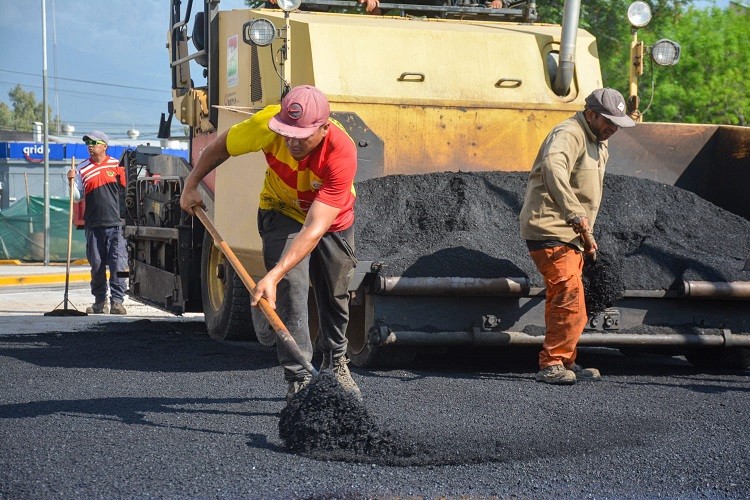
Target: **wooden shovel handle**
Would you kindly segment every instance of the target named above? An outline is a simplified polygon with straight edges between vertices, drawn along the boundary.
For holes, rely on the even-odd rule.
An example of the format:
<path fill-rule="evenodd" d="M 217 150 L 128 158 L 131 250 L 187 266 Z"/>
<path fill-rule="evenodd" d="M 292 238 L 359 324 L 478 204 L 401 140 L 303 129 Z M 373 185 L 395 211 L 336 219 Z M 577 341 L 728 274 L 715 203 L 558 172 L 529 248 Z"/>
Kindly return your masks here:
<path fill-rule="evenodd" d="M 276 312 L 265 298 L 261 297 L 258 302 L 258 306 L 262 311 L 277 335 L 277 339 L 282 342 L 288 352 L 308 371 L 313 375 L 317 375 L 317 372 L 312 365 L 303 355 L 294 339 Z M 254 292 L 256 284 L 229 246 L 222 238 L 204 210 L 199 206 L 194 206 L 193 209 L 195 214 L 203 224 L 205 228 L 211 235 L 215 243 L 221 250 L 236 272 L 252 296 Z"/>

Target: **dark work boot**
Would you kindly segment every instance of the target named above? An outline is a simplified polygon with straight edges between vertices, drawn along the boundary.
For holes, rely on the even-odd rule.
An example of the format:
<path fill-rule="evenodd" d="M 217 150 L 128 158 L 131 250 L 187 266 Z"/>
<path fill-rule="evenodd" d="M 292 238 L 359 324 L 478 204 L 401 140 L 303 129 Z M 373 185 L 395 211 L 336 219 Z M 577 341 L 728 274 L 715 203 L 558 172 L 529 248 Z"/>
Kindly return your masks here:
<path fill-rule="evenodd" d="M 332 359 L 332 355 L 331 351 L 324 351 L 323 356 L 322 363 L 321 361 L 320 371 L 322 371 L 326 369 L 330 369 L 332 364 L 331 359 Z"/>
<path fill-rule="evenodd" d="M 125 308 L 121 302 L 112 302 L 110 309 L 110 314 L 114 314 L 123 315 L 127 314 L 127 312 Z"/>
<path fill-rule="evenodd" d="M 87 307 L 86 313 L 91 314 L 108 314 L 109 308 L 106 302 L 96 302 L 91 306 Z"/>
<path fill-rule="evenodd" d="M 566 368 L 574 373 L 575 373 L 577 381 L 597 381 L 601 380 L 601 375 L 598 369 L 594 368 L 584 368 L 576 363 L 566 367 Z"/>

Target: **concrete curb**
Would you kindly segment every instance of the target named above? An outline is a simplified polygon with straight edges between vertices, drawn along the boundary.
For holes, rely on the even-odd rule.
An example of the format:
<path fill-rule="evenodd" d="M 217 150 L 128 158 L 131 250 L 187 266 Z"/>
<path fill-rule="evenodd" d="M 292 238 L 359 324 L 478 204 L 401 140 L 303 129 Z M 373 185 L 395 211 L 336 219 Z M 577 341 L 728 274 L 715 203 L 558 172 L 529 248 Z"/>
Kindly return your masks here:
<path fill-rule="evenodd" d="M 0 286 L 21 285 L 50 284 L 65 283 L 65 273 L 60 274 L 46 274 L 22 275 L 0 276 Z M 69 274 L 69 282 L 89 282 L 91 278 L 89 273 L 84 273 L 78 272 Z"/>
<path fill-rule="evenodd" d="M 87 259 L 77 259 L 69 263 L 69 266 L 64 263 L 56 262 L 45 265 L 40 262 L 24 262 L 14 259 L 0 260 L 0 286 L 7 286 L 52 285 L 65 282 L 66 276 L 66 268 L 69 275 L 69 282 L 90 282 L 90 266 Z M 107 280 L 110 274 L 107 270 Z"/>

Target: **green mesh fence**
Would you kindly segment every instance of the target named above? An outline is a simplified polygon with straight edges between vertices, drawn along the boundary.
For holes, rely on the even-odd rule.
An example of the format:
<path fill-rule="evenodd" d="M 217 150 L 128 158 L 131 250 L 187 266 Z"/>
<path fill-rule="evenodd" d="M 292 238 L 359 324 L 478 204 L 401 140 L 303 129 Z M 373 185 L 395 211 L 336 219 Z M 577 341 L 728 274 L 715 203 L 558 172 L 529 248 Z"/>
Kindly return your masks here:
<path fill-rule="evenodd" d="M 6 209 L 0 212 L 0 259 L 14 259 L 30 262 L 44 262 L 44 197 L 30 197 L 21 199 Z M 67 257 L 67 250 L 69 219 L 69 199 L 50 199 L 50 243 L 49 256 L 50 262 L 65 262 Z M 71 251 L 71 261 L 85 258 L 85 231 L 73 228 Z"/>

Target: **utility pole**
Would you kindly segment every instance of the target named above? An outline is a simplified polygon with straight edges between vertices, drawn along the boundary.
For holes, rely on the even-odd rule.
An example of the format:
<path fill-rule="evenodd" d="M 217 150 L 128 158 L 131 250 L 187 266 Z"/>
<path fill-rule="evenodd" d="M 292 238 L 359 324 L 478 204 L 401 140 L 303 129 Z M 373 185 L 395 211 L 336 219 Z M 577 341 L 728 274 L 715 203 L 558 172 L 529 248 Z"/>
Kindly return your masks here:
<path fill-rule="evenodd" d="M 54 109 L 56 114 L 52 115 L 57 117 L 55 124 L 55 134 L 60 135 L 62 131 L 61 127 L 62 125 L 60 117 L 61 117 L 59 105 L 58 85 L 57 64 L 58 59 L 57 54 L 57 44 L 56 21 L 56 11 L 55 0 L 52 0 L 52 12 L 53 46 L 53 54 L 52 54 L 54 97 Z"/>
<path fill-rule="evenodd" d="M 49 265 L 50 261 L 50 209 L 49 186 L 49 146 L 48 127 L 49 129 L 47 106 L 47 50 L 46 27 L 46 0 L 42 0 L 42 22 L 43 62 L 42 74 L 43 78 L 43 146 L 44 150 L 43 154 L 44 162 L 44 261 L 45 266 Z"/>

